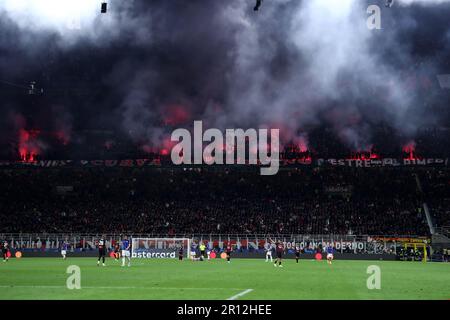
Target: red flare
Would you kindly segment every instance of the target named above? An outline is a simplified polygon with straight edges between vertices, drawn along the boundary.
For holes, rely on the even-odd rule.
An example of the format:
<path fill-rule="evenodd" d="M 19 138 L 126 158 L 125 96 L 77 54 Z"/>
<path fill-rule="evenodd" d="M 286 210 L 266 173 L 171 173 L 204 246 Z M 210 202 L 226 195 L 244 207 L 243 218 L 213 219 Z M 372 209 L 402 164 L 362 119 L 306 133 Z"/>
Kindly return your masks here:
<path fill-rule="evenodd" d="M 36 157 L 40 152 L 39 144 L 37 140 L 40 133 L 40 130 L 30 130 L 28 131 L 22 128 L 19 131 L 19 143 L 18 148 L 21 161 L 26 162 L 32 162 L 36 160 Z"/>
<path fill-rule="evenodd" d="M 416 145 L 415 141 L 411 141 L 408 143 L 402 148 L 403 152 L 408 154 L 407 158 L 405 159 L 410 160 L 415 160 L 416 158 Z"/>

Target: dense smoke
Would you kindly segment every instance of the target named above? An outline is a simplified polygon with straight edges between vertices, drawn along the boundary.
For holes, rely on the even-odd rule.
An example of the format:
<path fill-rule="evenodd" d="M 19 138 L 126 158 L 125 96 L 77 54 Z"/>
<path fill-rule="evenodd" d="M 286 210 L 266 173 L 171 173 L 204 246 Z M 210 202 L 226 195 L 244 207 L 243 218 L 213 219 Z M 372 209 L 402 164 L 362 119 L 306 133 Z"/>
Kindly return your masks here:
<path fill-rule="evenodd" d="M 226 127 L 279 127 L 284 141 L 293 141 L 306 149 L 310 130 L 322 127 L 330 128 L 341 141 L 354 150 L 369 148 L 373 142 L 373 128 L 381 123 L 391 126 L 408 141 L 413 140 L 418 127 L 439 124 L 439 116 L 428 116 L 422 106 L 438 103 L 438 96 L 429 92 L 425 95 L 417 89 L 417 82 L 437 84 L 437 74 L 448 73 L 442 62 L 449 55 L 450 21 L 450 0 L 395 0 L 393 8 L 386 8 L 383 0 L 267 0 L 256 14 L 253 10 L 254 1 L 235 0 L 219 1 L 184 0 L 138 1 L 110 0 L 108 14 L 100 14 L 100 1 L 86 0 L 0 0 L 0 55 L 1 80 L 28 81 L 28 74 L 35 75 L 48 68 L 64 70 L 68 60 L 75 60 L 71 76 L 76 84 L 87 79 L 102 85 L 103 97 L 94 101 L 72 103 L 48 102 L 52 107 L 47 119 L 53 129 L 64 134 L 64 139 L 70 139 L 73 128 L 81 126 L 119 128 L 143 148 L 167 148 L 167 139 L 172 127 L 192 125 L 193 120 L 204 120 L 206 126 Z M 376 3 L 381 9 L 381 30 L 369 30 L 367 7 Z M 5 97 L 0 108 L 24 114 L 24 109 Z M 435 47 L 422 48 L 416 37 L 431 37 Z M 407 79 L 413 75 L 418 78 L 413 87 Z M 91 108 L 96 110 L 93 118 Z"/>

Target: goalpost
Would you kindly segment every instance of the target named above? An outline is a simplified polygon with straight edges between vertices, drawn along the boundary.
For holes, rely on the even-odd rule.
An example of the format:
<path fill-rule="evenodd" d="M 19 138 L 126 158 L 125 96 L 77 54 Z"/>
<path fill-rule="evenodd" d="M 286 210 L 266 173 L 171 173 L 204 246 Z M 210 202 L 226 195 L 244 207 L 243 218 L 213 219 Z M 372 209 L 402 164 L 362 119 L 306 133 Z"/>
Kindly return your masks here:
<path fill-rule="evenodd" d="M 153 258 L 168 259 L 178 258 L 178 254 L 181 247 L 183 248 L 184 256 L 188 259 L 190 255 L 191 239 L 185 238 L 148 238 L 132 237 L 131 258 L 138 258 L 144 259 Z"/>
<path fill-rule="evenodd" d="M 422 262 L 426 263 L 427 261 L 427 247 L 428 247 L 426 243 L 404 243 L 403 246 L 405 250 L 406 251 L 411 248 L 415 251 L 414 252 L 419 249 L 419 250 L 421 249 L 423 253 L 422 256 Z"/>

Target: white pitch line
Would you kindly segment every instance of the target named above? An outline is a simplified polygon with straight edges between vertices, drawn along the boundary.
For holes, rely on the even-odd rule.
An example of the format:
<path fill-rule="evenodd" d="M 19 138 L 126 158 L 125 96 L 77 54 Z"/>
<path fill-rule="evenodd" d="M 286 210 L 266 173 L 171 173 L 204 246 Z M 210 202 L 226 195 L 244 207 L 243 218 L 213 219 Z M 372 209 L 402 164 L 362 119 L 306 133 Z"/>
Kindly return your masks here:
<path fill-rule="evenodd" d="M 228 300 L 236 300 L 240 297 L 241 297 L 250 292 L 254 290 L 252 289 L 247 289 L 227 299 Z"/>
<path fill-rule="evenodd" d="M 151 289 L 174 290 L 228 290 L 242 290 L 242 288 L 194 288 L 172 287 L 148 287 L 126 286 L 81 286 L 81 289 Z M 66 286 L 45 286 L 37 285 L 33 286 L 23 285 L 1 285 L 0 288 L 39 288 L 46 289 L 44 288 L 53 289 L 66 289 Z"/>

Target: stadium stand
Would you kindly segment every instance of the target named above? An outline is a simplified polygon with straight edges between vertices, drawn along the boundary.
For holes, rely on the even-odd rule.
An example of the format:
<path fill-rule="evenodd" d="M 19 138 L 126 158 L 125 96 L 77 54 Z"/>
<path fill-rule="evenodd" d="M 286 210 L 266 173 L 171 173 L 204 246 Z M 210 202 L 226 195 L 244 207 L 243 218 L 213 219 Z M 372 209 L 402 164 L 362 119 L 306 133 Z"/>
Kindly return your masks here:
<path fill-rule="evenodd" d="M 143 168 L 41 169 L 40 168 L 0 170 L 0 210 L 1 220 L 0 231 L 4 233 L 13 232 L 93 232 L 118 233 L 125 232 L 167 234 L 199 233 L 280 234 L 306 234 L 429 235 L 429 229 L 423 212 L 421 196 L 418 192 L 412 168 L 313 168 L 303 169 L 293 168 L 282 171 L 276 176 L 270 178 L 237 169 L 228 170 L 222 169 Z M 448 223 L 448 199 L 443 198 L 439 193 L 448 190 L 448 185 L 440 186 L 443 180 L 448 179 L 448 171 L 443 176 L 438 169 L 427 168 L 422 174 L 425 178 L 426 194 L 434 194 L 431 210 L 440 223 Z"/>
<path fill-rule="evenodd" d="M 427 170 L 423 175 L 423 183 L 425 191 L 427 195 L 427 200 L 431 208 L 431 211 L 433 216 L 434 224 L 439 227 L 450 227 L 450 172 L 447 170 Z"/>

